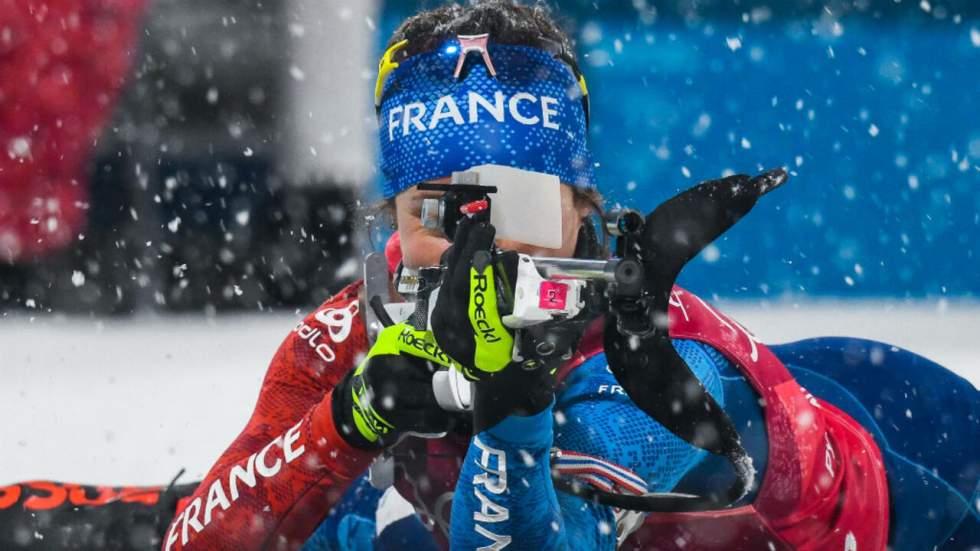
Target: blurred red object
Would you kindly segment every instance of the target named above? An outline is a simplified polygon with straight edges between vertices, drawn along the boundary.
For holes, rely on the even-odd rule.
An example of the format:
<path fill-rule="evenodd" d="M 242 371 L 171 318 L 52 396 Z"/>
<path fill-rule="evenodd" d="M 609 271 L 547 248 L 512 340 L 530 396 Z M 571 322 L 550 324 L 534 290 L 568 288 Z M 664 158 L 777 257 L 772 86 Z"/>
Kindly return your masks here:
<path fill-rule="evenodd" d="M 387 242 L 384 251 L 388 267 L 389 273 L 393 275 L 396 271 L 398 266 L 402 259 L 402 254 L 400 242 L 400 235 L 396 230 L 390 237 Z"/>
<path fill-rule="evenodd" d="M 88 196 L 86 164 L 104 125 L 110 118 L 138 44 L 137 33 L 146 4 L 145 0 L 0 0 L 0 260 L 11 262 L 26 260 L 66 247 L 84 230 Z"/>

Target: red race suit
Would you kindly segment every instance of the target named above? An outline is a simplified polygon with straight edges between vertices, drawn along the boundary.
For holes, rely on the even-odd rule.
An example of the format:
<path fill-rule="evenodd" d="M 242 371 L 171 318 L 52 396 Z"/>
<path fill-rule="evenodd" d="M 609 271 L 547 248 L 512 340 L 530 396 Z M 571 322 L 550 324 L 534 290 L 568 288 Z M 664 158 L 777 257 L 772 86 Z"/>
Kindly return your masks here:
<path fill-rule="evenodd" d="M 759 492 L 752 504 L 715 512 L 650 515 L 623 548 L 674 550 L 885 550 L 888 528 L 888 490 L 881 454 L 870 435 L 851 418 L 802 389 L 772 352 L 753 335 L 694 295 L 676 287 L 670 305 L 671 337 L 697 340 L 713 346 L 734 363 L 765 402 L 765 418 L 770 454 Z M 331 415 L 331 390 L 367 350 L 366 332 L 357 296 L 361 284 L 353 284 L 301 321 L 277 351 L 267 375 L 253 417 L 190 498 L 184 500 L 164 540 L 164 549 L 298 549 L 326 516 L 352 479 L 363 473 L 375 454 L 350 447 L 336 433 Z M 469 440 L 463 436 L 435 440 L 409 439 L 398 454 L 402 458 L 396 470 L 397 486 L 445 547 L 454 486 Z M 564 374 L 601 349 L 601 335 L 594 333 L 585 336 L 579 352 L 563 369 Z"/>
<path fill-rule="evenodd" d="M 213 466 L 193 494 L 181 501 L 176 514 L 162 541 L 164 550 L 242 551 L 264 549 L 299 549 L 353 480 L 367 468 L 376 454 L 351 447 L 337 434 L 331 412 L 333 389 L 347 371 L 356 365 L 367 349 L 366 329 L 359 312 L 360 282 L 348 286 L 298 323 L 276 352 L 266 375 L 253 414 L 242 431 Z"/>
<path fill-rule="evenodd" d="M 670 302 L 669 318 L 671 338 L 697 340 L 716 348 L 735 365 L 762 399 L 770 457 L 758 494 L 751 504 L 714 512 L 651 514 L 624 547 L 628 549 L 688 550 L 885 551 L 887 543 L 889 519 L 888 488 L 882 454 L 870 434 L 848 415 L 802 389 L 779 359 L 750 332 L 694 295 L 675 286 Z"/>

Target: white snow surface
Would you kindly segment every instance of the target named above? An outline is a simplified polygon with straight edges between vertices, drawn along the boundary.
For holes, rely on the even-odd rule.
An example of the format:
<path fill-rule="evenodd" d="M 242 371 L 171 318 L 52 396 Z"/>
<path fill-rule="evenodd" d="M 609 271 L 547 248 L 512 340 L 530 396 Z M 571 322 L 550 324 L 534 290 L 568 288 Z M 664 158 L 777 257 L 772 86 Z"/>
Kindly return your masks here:
<path fill-rule="evenodd" d="M 0 485 L 34 478 L 119 485 L 168 483 L 182 466 L 187 469 L 183 481 L 199 480 L 248 419 L 270 358 L 302 314 L 281 313 L 216 316 L 149 316 L 95 319 L 54 316 L 0 318 L 0 449 Z M 790 304 L 722 303 L 718 306 L 767 342 L 775 343 L 817 336 L 860 336 L 899 345 L 935 360 L 980 386 L 980 303 L 937 302 L 825 302 Z"/>

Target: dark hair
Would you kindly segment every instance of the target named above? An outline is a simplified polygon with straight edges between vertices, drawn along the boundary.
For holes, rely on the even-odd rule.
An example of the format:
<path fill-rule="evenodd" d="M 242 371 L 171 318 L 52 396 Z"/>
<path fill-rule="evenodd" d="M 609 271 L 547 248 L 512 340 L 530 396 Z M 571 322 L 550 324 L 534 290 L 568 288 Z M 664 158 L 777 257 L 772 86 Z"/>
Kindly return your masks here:
<path fill-rule="evenodd" d="M 574 44 L 568 35 L 555 20 L 548 6 L 540 2 L 528 6 L 515 0 L 474 0 L 465 5 L 451 4 L 420 12 L 404 21 L 393 34 L 388 43 L 388 48 L 404 39 L 409 41 L 402 54 L 409 57 L 434 50 L 446 40 L 456 36 L 489 33 L 495 42 L 512 45 L 537 46 L 542 39 L 559 44 L 565 52 L 574 57 Z"/>

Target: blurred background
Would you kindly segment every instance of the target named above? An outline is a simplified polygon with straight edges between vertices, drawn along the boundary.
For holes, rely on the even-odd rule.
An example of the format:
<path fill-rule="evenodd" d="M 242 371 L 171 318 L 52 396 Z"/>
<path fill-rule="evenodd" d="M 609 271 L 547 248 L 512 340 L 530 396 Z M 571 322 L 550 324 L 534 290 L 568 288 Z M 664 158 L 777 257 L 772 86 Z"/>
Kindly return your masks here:
<path fill-rule="evenodd" d="M 0 444 L 17 452 L 0 457 L 0 483 L 37 477 L 120 483 L 159 483 L 185 465 L 198 478 L 247 419 L 266 366 L 277 345 L 304 313 L 360 275 L 363 251 L 381 245 L 363 228 L 377 178 L 372 94 L 378 57 L 389 34 L 405 16 L 438 3 L 397 0 L 0 0 L 0 416 L 15 420 L 0 430 Z M 910 348 L 980 382 L 980 142 L 980 4 L 971 0 L 565 0 L 550 4 L 575 40 L 592 96 L 592 143 L 601 190 L 610 202 L 647 211 L 681 189 L 720 175 L 785 165 L 794 178 L 685 270 L 680 283 L 717 302 L 770 342 L 833 334 L 876 338 Z"/>

